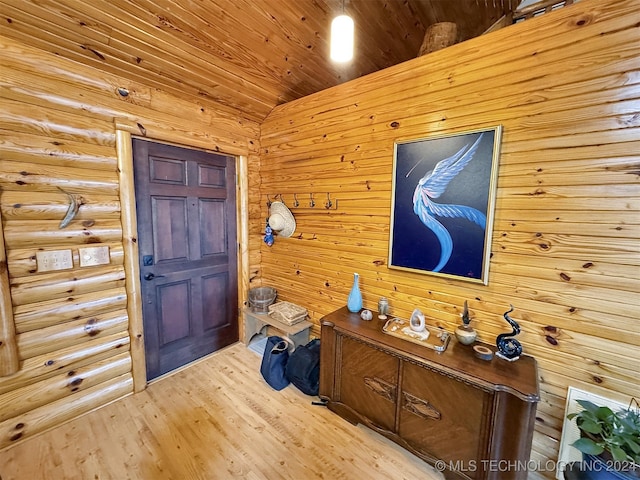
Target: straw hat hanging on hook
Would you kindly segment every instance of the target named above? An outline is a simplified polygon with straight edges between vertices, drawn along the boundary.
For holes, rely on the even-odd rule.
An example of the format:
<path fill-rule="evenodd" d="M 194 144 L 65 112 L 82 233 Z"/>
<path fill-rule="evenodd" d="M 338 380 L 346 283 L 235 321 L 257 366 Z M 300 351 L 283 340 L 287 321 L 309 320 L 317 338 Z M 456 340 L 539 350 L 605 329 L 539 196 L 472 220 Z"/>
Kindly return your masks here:
<path fill-rule="evenodd" d="M 281 237 L 290 237 L 295 232 L 296 224 L 294 216 L 287 206 L 283 202 L 277 201 L 271 202 L 270 210 L 270 214 L 268 222 L 270 227 Z"/>

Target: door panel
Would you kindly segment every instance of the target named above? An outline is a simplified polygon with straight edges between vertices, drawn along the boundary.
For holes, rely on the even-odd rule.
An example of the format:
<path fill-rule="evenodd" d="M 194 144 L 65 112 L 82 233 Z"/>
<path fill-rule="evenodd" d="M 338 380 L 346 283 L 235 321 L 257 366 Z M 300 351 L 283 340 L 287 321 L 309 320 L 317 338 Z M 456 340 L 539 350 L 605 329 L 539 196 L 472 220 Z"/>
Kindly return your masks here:
<path fill-rule="evenodd" d="M 484 424 L 491 401 L 490 394 L 482 391 L 477 388 L 428 369 L 407 362 L 403 362 L 400 420 L 398 434 L 417 450 L 429 452 L 436 458 L 449 462 L 459 461 L 466 466 L 473 465 L 485 445 Z M 464 472 L 475 479 L 476 472 Z"/>
<path fill-rule="evenodd" d="M 188 225 L 186 198 L 152 197 L 152 210 L 151 215 L 155 222 L 153 230 L 153 249 L 157 264 L 171 260 L 187 260 L 189 256 L 188 247 L 188 243 L 184 240 L 188 238 Z"/>
<path fill-rule="evenodd" d="M 158 308 L 157 315 L 159 322 L 161 342 L 161 347 L 174 341 L 182 339 L 189 336 L 189 327 L 191 323 L 191 309 L 188 301 L 190 297 L 190 280 L 163 285 L 156 287 L 158 303 Z M 185 321 L 181 322 L 175 322 L 174 319 L 179 316 L 185 317 Z"/>
<path fill-rule="evenodd" d="M 394 357 L 363 343 L 353 340 L 348 337 L 340 337 L 341 341 L 341 358 L 339 376 L 339 392 L 337 400 L 347 405 L 373 422 L 376 427 L 391 431 L 395 429 L 395 407 L 399 366 L 399 360 Z"/>
<path fill-rule="evenodd" d="M 178 185 L 186 185 L 186 171 L 184 162 L 163 158 L 149 157 L 150 178 L 153 183 L 164 183 Z"/>
<path fill-rule="evenodd" d="M 220 187 L 224 185 L 225 177 L 225 173 L 224 169 L 218 167 L 206 165 L 199 165 L 199 185 L 207 187 Z"/>
<path fill-rule="evenodd" d="M 206 330 L 228 327 L 229 323 L 228 306 L 226 302 L 220 302 L 219 299 L 224 297 L 228 289 L 228 276 L 225 273 L 221 274 L 207 276 L 202 279 L 204 287 L 203 289 L 204 293 L 203 301 L 204 315 L 204 321 L 203 328 Z"/>
<path fill-rule="evenodd" d="M 133 144 L 144 325 L 148 380 L 156 377 L 238 340 L 237 303 L 237 263 L 235 203 L 235 159 L 231 157 L 144 141 L 135 139 Z"/>
<path fill-rule="evenodd" d="M 201 198 L 199 212 L 200 216 L 201 232 L 200 244 L 201 248 L 201 256 L 204 257 L 208 255 L 225 254 L 227 242 L 225 230 L 219 228 L 218 226 L 224 222 L 224 203 L 213 200 L 202 200 Z"/>

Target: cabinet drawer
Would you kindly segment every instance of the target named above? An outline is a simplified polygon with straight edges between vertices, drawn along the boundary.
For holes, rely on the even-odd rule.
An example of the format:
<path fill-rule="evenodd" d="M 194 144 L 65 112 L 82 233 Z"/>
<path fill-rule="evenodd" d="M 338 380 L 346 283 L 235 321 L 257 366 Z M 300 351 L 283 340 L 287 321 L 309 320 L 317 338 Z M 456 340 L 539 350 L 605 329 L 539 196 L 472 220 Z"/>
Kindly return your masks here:
<path fill-rule="evenodd" d="M 377 426 L 389 431 L 395 430 L 395 414 L 397 394 L 397 382 L 400 360 L 372 347 L 347 337 L 340 336 L 340 341 L 339 384 L 338 400 L 347 405 L 372 422 Z"/>
<path fill-rule="evenodd" d="M 408 362 L 402 362 L 401 387 L 399 395 L 400 409 L 399 435 L 417 450 L 427 452 L 434 457 L 471 470 L 483 456 L 487 444 L 485 423 L 489 417 L 491 405 L 491 394 L 459 381 L 433 371 Z M 476 472 L 466 471 L 467 475 L 475 478 Z"/>

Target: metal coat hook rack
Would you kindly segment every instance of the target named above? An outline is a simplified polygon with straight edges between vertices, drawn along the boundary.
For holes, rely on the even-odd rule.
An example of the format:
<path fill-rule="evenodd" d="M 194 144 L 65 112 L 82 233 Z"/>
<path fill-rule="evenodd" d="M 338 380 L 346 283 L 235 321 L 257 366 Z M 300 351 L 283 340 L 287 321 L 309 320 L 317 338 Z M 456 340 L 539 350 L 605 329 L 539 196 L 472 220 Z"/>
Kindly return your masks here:
<path fill-rule="evenodd" d="M 326 198 L 323 203 L 318 203 L 315 197 L 315 193 L 311 192 L 307 194 L 300 194 L 296 193 L 290 194 L 283 194 L 279 193 L 274 195 L 266 194 L 267 200 L 267 206 L 269 209 L 274 201 L 280 201 L 286 204 L 285 197 L 292 196 L 291 203 L 292 208 L 298 209 L 301 208 L 309 208 L 314 209 L 318 206 L 324 206 L 324 209 L 329 210 L 338 210 L 338 199 L 332 198 L 330 191 L 326 193 Z M 305 196 L 308 195 L 308 201 L 301 200 L 301 197 Z"/>
<path fill-rule="evenodd" d="M 269 209 L 274 201 L 279 201 L 283 203 L 285 203 L 281 193 L 280 193 L 273 195 L 273 200 L 272 200 L 269 194 L 266 194 L 267 200 L 266 204 Z"/>

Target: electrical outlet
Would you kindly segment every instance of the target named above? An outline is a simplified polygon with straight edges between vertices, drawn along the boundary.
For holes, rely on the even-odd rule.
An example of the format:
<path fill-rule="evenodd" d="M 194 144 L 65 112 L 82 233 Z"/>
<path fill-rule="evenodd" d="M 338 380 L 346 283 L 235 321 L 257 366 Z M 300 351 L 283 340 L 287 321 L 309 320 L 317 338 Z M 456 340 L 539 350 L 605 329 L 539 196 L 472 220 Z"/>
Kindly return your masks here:
<path fill-rule="evenodd" d="M 60 270 L 69 269 L 73 268 L 73 262 L 72 251 L 69 249 L 63 250 L 41 251 L 36 252 L 37 270 L 38 272 L 42 272 Z"/>
<path fill-rule="evenodd" d="M 108 246 L 97 246 L 93 247 L 80 247 L 79 249 L 80 266 L 83 267 L 101 265 L 107 265 L 110 263 L 109 248 Z"/>

